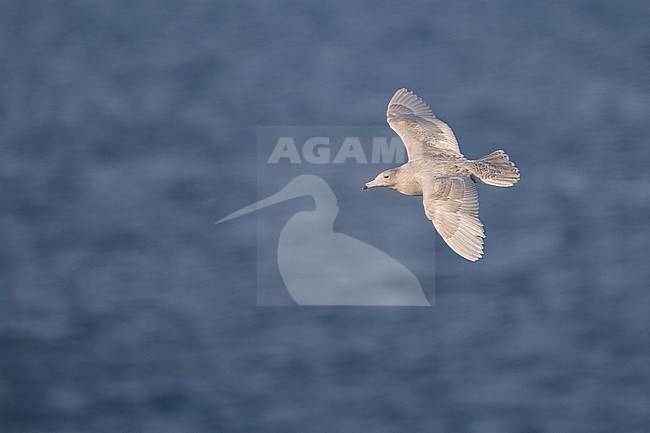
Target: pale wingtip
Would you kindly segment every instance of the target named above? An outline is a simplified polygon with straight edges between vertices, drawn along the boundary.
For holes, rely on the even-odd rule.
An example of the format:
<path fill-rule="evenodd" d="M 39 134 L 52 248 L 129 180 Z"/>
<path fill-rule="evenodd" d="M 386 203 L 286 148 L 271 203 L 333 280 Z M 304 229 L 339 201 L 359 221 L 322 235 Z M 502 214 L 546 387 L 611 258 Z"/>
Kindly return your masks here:
<path fill-rule="evenodd" d="M 406 93 L 411 93 L 407 88 L 403 87 L 399 88 L 394 92 L 392 99 L 398 96 L 399 95 Z"/>

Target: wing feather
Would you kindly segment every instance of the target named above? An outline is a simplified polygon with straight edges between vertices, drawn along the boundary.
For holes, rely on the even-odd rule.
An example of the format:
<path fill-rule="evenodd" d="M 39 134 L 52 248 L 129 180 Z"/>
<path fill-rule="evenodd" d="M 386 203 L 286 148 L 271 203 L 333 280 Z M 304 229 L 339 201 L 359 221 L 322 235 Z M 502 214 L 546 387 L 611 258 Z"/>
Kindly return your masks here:
<path fill-rule="evenodd" d="M 432 154 L 441 153 L 462 156 L 456 139 L 452 130 L 448 125 L 433 114 L 429 105 L 413 92 L 403 88 L 397 91 L 389 102 L 387 113 L 387 119 L 390 126 L 400 137 L 403 141 L 410 159 L 425 154 Z"/>
<path fill-rule="evenodd" d="M 477 261 L 483 254 L 483 240 L 485 236 L 483 226 L 478 217 L 479 208 L 477 191 L 474 182 L 468 177 L 441 177 L 435 178 L 421 174 L 418 179 L 422 187 L 423 193 L 423 203 L 426 215 L 433 223 L 436 229 L 451 249 L 463 257 L 471 261 Z"/>

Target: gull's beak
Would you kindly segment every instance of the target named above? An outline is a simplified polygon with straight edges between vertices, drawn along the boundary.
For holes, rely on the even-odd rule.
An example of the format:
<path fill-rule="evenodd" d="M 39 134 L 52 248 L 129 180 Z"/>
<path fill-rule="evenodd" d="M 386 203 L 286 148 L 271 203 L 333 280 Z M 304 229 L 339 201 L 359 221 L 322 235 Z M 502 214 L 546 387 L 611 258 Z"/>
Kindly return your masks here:
<path fill-rule="evenodd" d="M 377 186 L 374 182 L 374 180 L 363 185 L 362 190 L 364 190 L 372 188 L 376 186 Z"/>
<path fill-rule="evenodd" d="M 371 180 L 371 181 L 364 184 L 363 185 L 361 188 L 362 189 L 368 189 L 376 187 L 377 185 L 376 178 L 375 180 Z"/>
<path fill-rule="evenodd" d="M 377 183 L 376 178 L 375 180 L 368 182 L 363 185 L 362 190 L 364 190 L 376 187 L 377 185 L 378 187 Z"/>

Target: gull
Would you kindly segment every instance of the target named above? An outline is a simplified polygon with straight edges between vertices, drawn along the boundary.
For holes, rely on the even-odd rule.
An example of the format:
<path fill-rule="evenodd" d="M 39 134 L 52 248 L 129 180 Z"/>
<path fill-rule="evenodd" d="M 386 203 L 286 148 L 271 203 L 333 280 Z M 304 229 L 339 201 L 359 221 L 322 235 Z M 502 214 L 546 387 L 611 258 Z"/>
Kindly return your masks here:
<path fill-rule="evenodd" d="M 374 180 L 365 184 L 362 188 L 387 187 L 406 195 L 422 196 L 425 213 L 443 239 L 452 250 L 467 260 L 475 261 L 482 257 L 484 233 L 483 225 L 478 216 L 479 207 L 476 183 L 505 187 L 513 186 L 520 178 L 519 171 L 503 150 L 498 150 L 476 160 L 467 159 L 461 152 L 457 141 L 451 128 L 433 114 L 429 105 L 413 92 L 403 88 L 397 91 L 389 102 L 386 121 L 402 140 L 406 148 L 408 159 L 406 164 L 380 173 Z"/>

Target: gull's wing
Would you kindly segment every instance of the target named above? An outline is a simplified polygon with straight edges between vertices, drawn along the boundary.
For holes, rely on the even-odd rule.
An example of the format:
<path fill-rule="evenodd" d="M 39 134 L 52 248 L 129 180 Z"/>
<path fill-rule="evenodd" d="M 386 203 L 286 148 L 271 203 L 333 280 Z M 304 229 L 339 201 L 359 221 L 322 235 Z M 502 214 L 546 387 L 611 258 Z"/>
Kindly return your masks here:
<path fill-rule="evenodd" d="M 483 243 L 484 233 L 483 226 L 478 217 L 479 208 L 477 191 L 474 182 L 468 177 L 435 177 L 424 175 L 417 176 L 423 191 L 423 203 L 426 215 L 433 223 L 436 229 L 451 249 L 463 257 L 471 261 L 477 261 L 483 254 Z"/>
<path fill-rule="evenodd" d="M 412 92 L 403 88 L 398 90 L 389 102 L 387 113 L 387 119 L 390 126 L 400 137 L 406 147 L 409 159 L 422 154 L 431 154 L 442 153 L 462 156 L 456 139 L 450 127 L 434 115 L 426 102 Z"/>

